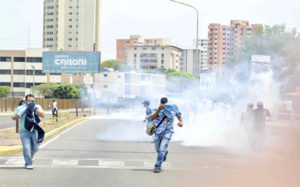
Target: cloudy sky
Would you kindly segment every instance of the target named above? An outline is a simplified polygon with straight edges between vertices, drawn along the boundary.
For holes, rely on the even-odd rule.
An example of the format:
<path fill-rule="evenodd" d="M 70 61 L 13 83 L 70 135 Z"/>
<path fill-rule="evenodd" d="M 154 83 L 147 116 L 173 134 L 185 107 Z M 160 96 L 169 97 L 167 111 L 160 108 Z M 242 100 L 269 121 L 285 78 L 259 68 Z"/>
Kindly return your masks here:
<path fill-rule="evenodd" d="M 141 35 L 145 38 L 166 38 L 171 39 L 177 44 L 181 46 L 191 46 L 196 33 L 196 15 L 193 9 L 172 2 L 168 0 L 102 0 L 102 31 L 101 35 L 102 41 L 101 45 L 102 51 L 102 60 L 115 58 L 115 47 L 116 39 L 121 38 L 127 38 L 131 35 L 136 34 Z M 211 0 L 207 1 L 199 0 L 180 0 L 195 6 L 199 11 L 199 33 L 200 37 L 207 37 L 207 27 L 209 23 L 214 23 L 229 24 L 231 19 L 239 19 L 248 20 L 252 23 L 261 23 L 267 25 L 280 24 L 284 24 L 289 28 L 297 28 L 300 32 L 300 0 L 294 0 Z M 42 30 L 43 8 L 43 0 L 0 0 L 0 49 L 23 49 L 27 47 L 42 47 Z"/>

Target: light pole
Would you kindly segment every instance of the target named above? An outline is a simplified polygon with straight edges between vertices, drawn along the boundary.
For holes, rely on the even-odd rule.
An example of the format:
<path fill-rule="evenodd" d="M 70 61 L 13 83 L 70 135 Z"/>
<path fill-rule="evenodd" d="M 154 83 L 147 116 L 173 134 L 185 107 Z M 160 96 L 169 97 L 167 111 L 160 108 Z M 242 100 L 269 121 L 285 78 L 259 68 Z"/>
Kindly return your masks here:
<path fill-rule="evenodd" d="M 181 4 L 182 5 L 187 6 L 194 9 L 196 12 L 197 16 L 196 31 L 196 68 L 194 68 L 194 75 L 197 77 L 199 77 L 199 57 L 198 42 L 199 42 L 198 35 L 199 16 L 198 10 L 193 6 L 185 3 L 174 0 L 169 0 L 175 3 Z"/>
<path fill-rule="evenodd" d="M 35 88 L 35 66 L 31 65 L 31 66 L 33 69 L 33 94 L 34 96 Z"/>

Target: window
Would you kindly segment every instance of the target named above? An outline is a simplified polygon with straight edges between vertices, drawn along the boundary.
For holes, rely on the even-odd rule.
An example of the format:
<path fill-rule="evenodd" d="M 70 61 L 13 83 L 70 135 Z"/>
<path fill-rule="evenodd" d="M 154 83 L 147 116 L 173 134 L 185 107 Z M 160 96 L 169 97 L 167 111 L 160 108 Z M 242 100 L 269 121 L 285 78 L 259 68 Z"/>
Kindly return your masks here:
<path fill-rule="evenodd" d="M 69 25 L 69 28 L 72 28 L 72 25 Z"/>
<path fill-rule="evenodd" d="M 49 48 L 53 48 L 53 45 L 48 45 L 45 47 Z"/>
<path fill-rule="evenodd" d="M 41 71 L 43 70 L 35 70 L 35 75 L 44 75 L 46 74 Z M 26 74 L 29 75 L 33 75 L 34 70 L 26 70 Z"/>
<path fill-rule="evenodd" d="M 51 32 L 47 32 L 47 35 L 53 35 L 55 33 Z"/>
<path fill-rule="evenodd" d="M 147 50 L 148 49 L 144 47 L 143 50 Z"/>
<path fill-rule="evenodd" d="M 69 15 L 72 15 L 72 12 L 69 12 Z"/>
<path fill-rule="evenodd" d="M 68 38 L 69 41 L 72 41 L 72 38 Z"/>
<path fill-rule="evenodd" d="M 54 28 L 54 26 L 52 25 L 47 25 L 47 28 Z"/>
<path fill-rule="evenodd" d="M 134 58 L 138 57 L 137 56 L 135 52 L 134 54 Z"/>
<path fill-rule="evenodd" d="M 156 50 L 155 46 L 154 48 L 153 46 L 152 50 Z"/>
<path fill-rule="evenodd" d="M 135 50 L 137 50 L 136 46 L 134 49 Z"/>
<path fill-rule="evenodd" d="M 5 82 L 0 82 L 0 86 L 9 86 L 10 88 L 11 84 L 12 83 Z"/>
<path fill-rule="evenodd" d="M 47 22 L 53 22 L 55 20 L 51 19 L 47 19 Z"/>
<path fill-rule="evenodd" d="M 54 6 L 48 6 L 47 9 L 54 9 Z"/>
<path fill-rule="evenodd" d="M 0 70 L 0 74 L 11 74 L 11 70 Z"/>
<path fill-rule="evenodd" d="M 53 15 L 55 14 L 52 12 L 48 12 L 47 15 L 50 15 L 48 16 Z"/>
<path fill-rule="evenodd" d="M 25 83 L 23 82 L 14 82 L 13 85 L 15 87 L 25 87 Z"/>
<path fill-rule="evenodd" d="M 0 57 L 0 62 L 11 62 L 11 57 Z"/>
<path fill-rule="evenodd" d="M 17 75 L 25 75 L 25 70 L 14 70 L 14 74 Z"/>
<path fill-rule="evenodd" d="M 148 57 L 148 54 L 146 53 L 142 53 L 141 52 L 140 57 Z"/>
<path fill-rule="evenodd" d="M 47 41 L 53 41 L 53 38 L 47 38 Z"/>
<path fill-rule="evenodd" d="M 25 57 L 14 57 L 14 62 L 25 62 Z"/>
<path fill-rule="evenodd" d="M 69 9 L 72 9 L 74 7 L 70 6 L 69 5 Z"/>
<path fill-rule="evenodd" d="M 162 53 L 161 56 L 161 58 L 164 58 L 164 53 Z"/>
<path fill-rule="evenodd" d="M 40 57 L 27 57 L 27 62 L 42 62 L 42 58 Z"/>
<path fill-rule="evenodd" d="M 72 19 L 69 19 L 70 22 L 72 22 Z"/>
<path fill-rule="evenodd" d="M 71 46 L 73 45 L 68 45 L 69 48 L 73 47 Z"/>
<path fill-rule="evenodd" d="M 108 88 L 108 86 L 106 85 L 102 86 L 105 88 Z"/>
<path fill-rule="evenodd" d="M 150 52 L 149 57 L 157 57 L 157 54 L 155 53 L 151 53 Z"/>

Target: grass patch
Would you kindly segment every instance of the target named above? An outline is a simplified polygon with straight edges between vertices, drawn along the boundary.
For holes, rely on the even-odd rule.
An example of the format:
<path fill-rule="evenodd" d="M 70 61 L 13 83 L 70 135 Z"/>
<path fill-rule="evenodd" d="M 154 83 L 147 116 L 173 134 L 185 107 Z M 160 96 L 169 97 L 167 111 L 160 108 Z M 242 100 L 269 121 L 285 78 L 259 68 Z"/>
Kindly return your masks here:
<path fill-rule="evenodd" d="M 82 118 L 80 117 L 65 115 L 64 117 L 60 117 L 56 123 L 56 118 L 49 118 L 45 120 L 40 123 L 40 126 L 44 129 L 45 133 L 52 131 L 52 130 L 62 126 L 71 121 L 79 118 Z M 16 129 L 14 128 L 11 128 L 7 129 L 0 131 L 0 139 L 15 140 L 19 140 L 20 138 L 20 137 L 19 133 L 16 133 Z M 0 145 L 1 147 L 1 142 Z"/>

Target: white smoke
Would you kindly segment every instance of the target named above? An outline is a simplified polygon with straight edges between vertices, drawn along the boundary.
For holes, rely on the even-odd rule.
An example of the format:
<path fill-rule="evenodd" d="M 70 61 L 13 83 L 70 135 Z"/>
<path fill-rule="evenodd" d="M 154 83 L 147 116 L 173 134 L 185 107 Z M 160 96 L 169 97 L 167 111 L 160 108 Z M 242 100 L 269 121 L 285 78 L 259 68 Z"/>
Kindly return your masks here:
<path fill-rule="evenodd" d="M 279 93 L 279 84 L 272 79 L 272 72 L 262 75 L 262 81 L 255 82 L 243 81 L 238 81 L 238 79 L 236 71 L 244 68 L 236 67 L 236 68 L 224 73 L 222 79 L 217 81 L 216 87 L 212 90 L 196 90 L 197 83 L 192 84 L 190 87 L 186 87 L 183 92 L 175 94 L 167 95 L 170 104 L 177 104 L 183 115 L 184 125 L 182 128 L 177 127 L 177 119 L 174 123 L 175 135 L 174 133 L 172 140 L 180 143 L 185 146 L 220 146 L 230 148 L 243 148 L 248 146 L 248 139 L 244 127 L 240 126 L 240 114 L 246 107 L 248 103 L 252 103 L 256 106 L 257 101 L 263 101 L 266 108 L 273 111 L 280 100 Z M 119 119 L 125 123 L 120 124 L 112 124 L 101 132 L 99 133 L 98 138 L 102 140 L 117 141 L 152 141 L 152 138 L 146 135 L 144 122 L 145 110 L 141 103 L 134 106 L 130 104 L 130 108 L 118 110 L 110 114 L 102 114 L 96 117 L 102 119 Z M 152 108 L 157 108 L 159 105 L 159 99 L 153 100 L 150 99 Z M 196 97 L 200 94 L 202 97 Z"/>

